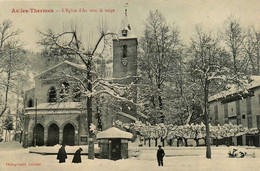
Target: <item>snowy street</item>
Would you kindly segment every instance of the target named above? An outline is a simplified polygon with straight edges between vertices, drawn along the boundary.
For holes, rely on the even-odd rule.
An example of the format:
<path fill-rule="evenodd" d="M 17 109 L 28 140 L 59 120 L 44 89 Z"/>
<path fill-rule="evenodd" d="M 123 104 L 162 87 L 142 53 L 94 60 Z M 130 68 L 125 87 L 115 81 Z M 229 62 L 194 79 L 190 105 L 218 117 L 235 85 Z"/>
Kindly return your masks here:
<path fill-rule="evenodd" d="M 131 155 L 133 151 L 139 151 L 137 157 L 133 157 L 129 159 L 113 161 L 105 159 L 100 159 L 88 160 L 86 155 L 82 155 L 82 164 L 77 164 L 71 163 L 73 156 L 69 154 L 65 164 L 59 164 L 56 159 L 56 155 L 44 155 L 29 153 L 29 149 L 23 149 L 17 142 L 10 142 L 8 143 L 1 143 L 0 146 L 1 153 L 0 158 L 0 170 L 38 170 L 36 171 L 53 169 L 58 170 L 76 170 L 101 171 L 105 170 L 114 171 L 130 171 L 134 170 L 139 171 L 174 170 L 216 170 L 248 170 L 252 171 L 256 170 L 260 170 L 260 149 L 254 148 L 246 149 L 247 153 L 250 154 L 255 153 L 257 157 L 253 158 L 250 156 L 243 158 L 228 158 L 227 152 L 232 147 L 212 147 L 212 159 L 206 159 L 205 154 L 205 147 L 164 147 L 166 155 L 164 159 L 164 166 L 162 167 L 157 166 L 156 155 L 156 147 L 130 147 L 129 155 Z M 75 147 L 68 147 L 68 151 L 72 151 Z"/>

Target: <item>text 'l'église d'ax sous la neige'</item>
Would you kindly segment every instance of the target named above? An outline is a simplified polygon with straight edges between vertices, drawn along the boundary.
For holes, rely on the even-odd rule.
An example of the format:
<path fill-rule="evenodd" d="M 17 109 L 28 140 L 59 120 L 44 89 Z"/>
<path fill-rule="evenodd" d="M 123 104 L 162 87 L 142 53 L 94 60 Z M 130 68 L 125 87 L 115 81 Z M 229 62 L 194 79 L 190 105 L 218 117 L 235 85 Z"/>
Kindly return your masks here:
<path fill-rule="evenodd" d="M 55 10 L 56 9 L 38 9 L 34 8 L 22 9 L 14 9 L 14 7 L 11 11 L 11 13 L 56 13 L 69 13 L 67 14 L 74 13 L 98 13 L 96 12 L 105 13 L 114 13 L 115 11 L 115 9 L 104 9 L 98 8 L 100 9 L 92 8 L 88 8 L 90 9 L 84 8 L 75 9 L 73 8 L 63 8 Z"/>

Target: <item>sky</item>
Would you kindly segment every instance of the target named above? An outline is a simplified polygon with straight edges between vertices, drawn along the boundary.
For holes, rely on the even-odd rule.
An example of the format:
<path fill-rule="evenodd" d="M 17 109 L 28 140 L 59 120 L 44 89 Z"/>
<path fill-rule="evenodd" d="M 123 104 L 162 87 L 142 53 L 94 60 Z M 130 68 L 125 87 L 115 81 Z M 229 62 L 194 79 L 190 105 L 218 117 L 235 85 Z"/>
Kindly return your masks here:
<path fill-rule="evenodd" d="M 36 44 L 40 40 L 38 30 L 44 32 L 49 28 L 51 28 L 59 32 L 71 23 L 75 23 L 82 34 L 81 33 L 81 38 L 90 39 L 93 41 L 98 34 L 97 27 L 101 21 L 107 21 L 111 32 L 119 28 L 124 15 L 125 3 L 128 2 L 128 18 L 131 24 L 131 27 L 138 37 L 142 36 L 145 21 L 148 16 L 150 10 L 153 11 L 157 9 L 163 13 L 168 24 L 171 25 L 175 24 L 179 29 L 181 37 L 186 43 L 194 33 L 194 28 L 196 24 L 201 24 L 206 31 L 217 32 L 218 29 L 222 27 L 225 20 L 231 15 L 239 19 L 241 24 L 246 27 L 252 24 L 256 29 L 260 29 L 260 12 L 259 8 L 260 4 L 260 0 L 96 0 L 74 1 L 43 1 L 0 1 L 0 22 L 6 19 L 9 19 L 13 21 L 15 27 L 23 30 L 23 32 L 20 36 L 20 39 L 25 43 L 25 48 L 34 51 L 39 51 L 40 47 Z M 31 12 L 31 9 L 42 10 L 53 10 L 53 13 L 37 13 Z M 82 9 L 87 10 L 87 12 L 82 12 Z M 95 12 L 90 12 L 91 8 Z M 69 13 L 67 10 L 74 11 Z"/>

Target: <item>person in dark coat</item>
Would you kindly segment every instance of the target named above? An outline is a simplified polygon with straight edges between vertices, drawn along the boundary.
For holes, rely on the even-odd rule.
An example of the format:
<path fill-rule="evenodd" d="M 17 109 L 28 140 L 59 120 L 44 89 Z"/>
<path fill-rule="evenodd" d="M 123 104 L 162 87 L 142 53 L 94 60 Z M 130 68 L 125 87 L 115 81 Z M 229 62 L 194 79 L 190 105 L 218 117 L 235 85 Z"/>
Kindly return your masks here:
<path fill-rule="evenodd" d="M 57 158 L 59 161 L 59 163 L 65 163 L 66 158 L 67 160 L 67 155 L 65 149 L 65 145 L 62 145 L 58 152 Z"/>
<path fill-rule="evenodd" d="M 79 148 L 75 153 L 73 158 L 72 163 L 81 163 L 81 151 L 83 151 L 82 148 Z"/>
<path fill-rule="evenodd" d="M 165 155 L 164 151 L 161 147 L 161 145 L 157 146 L 160 148 L 157 150 L 157 156 L 158 166 L 163 166 L 163 158 Z"/>

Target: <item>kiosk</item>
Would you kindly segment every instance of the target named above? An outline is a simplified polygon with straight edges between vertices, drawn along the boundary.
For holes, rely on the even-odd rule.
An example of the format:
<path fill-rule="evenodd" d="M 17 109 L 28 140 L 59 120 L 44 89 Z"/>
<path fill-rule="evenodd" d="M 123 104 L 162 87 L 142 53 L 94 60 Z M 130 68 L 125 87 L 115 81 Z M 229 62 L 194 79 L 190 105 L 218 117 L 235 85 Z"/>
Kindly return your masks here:
<path fill-rule="evenodd" d="M 108 159 L 115 160 L 128 158 L 128 142 L 133 136 L 133 134 L 128 132 L 126 132 L 114 127 L 112 127 L 108 129 L 97 134 L 97 139 L 100 140 L 100 158 L 103 159 Z"/>

